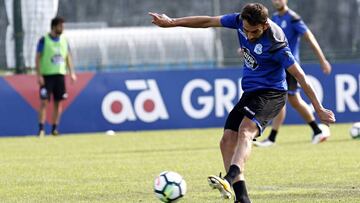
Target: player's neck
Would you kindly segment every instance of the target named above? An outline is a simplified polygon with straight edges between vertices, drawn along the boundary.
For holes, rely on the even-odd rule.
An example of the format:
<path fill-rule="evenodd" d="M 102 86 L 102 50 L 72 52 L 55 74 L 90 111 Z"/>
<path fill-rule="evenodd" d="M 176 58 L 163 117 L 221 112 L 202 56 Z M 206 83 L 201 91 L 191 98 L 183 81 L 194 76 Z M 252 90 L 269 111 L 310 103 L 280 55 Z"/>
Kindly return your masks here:
<path fill-rule="evenodd" d="M 51 30 L 50 35 L 51 37 L 56 38 L 60 37 L 61 36 L 56 33 L 52 31 Z"/>
<path fill-rule="evenodd" d="M 279 15 L 283 15 L 287 12 L 288 12 L 289 9 L 288 6 L 284 6 L 282 9 L 278 10 Z"/>

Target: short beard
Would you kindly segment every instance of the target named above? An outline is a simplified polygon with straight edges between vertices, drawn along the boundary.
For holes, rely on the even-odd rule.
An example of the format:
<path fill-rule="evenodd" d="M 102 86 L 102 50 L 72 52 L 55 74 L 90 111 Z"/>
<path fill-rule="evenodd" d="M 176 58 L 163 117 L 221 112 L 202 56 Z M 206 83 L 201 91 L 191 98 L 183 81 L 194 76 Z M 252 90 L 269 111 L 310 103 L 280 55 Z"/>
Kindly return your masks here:
<path fill-rule="evenodd" d="M 283 11 L 285 8 L 285 6 L 283 6 L 279 8 L 278 7 L 277 11 Z"/>
<path fill-rule="evenodd" d="M 60 36 L 62 33 L 62 31 L 55 31 L 55 35 L 56 34 Z"/>

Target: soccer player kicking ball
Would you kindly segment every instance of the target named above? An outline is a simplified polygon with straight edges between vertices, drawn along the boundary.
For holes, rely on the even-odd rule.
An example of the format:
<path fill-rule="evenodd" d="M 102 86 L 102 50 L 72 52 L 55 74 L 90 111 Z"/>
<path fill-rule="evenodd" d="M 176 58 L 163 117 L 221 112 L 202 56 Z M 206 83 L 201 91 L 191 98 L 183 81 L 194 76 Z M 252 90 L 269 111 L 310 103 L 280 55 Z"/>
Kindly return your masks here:
<path fill-rule="evenodd" d="M 290 49 L 298 63 L 300 62 L 299 52 L 300 40 L 301 35 L 310 44 L 321 65 L 322 70 L 326 74 L 330 74 L 331 70 L 331 66 L 325 57 L 317 41 L 312 33 L 301 19 L 301 17 L 293 11 L 287 7 L 287 0 L 272 0 L 273 6 L 278 10 L 272 17 L 273 21 L 282 28 L 288 41 Z M 302 98 L 299 92 L 300 89 L 296 80 L 291 74 L 287 73 L 286 79 L 288 86 L 288 99 L 291 105 L 303 118 L 313 130 L 312 141 L 313 144 L 317 144 L 326 140 L 330 135 L 330 129 L 325 125 L 318 125 L 312 112 L 306 102 Z M 277 133 L 285 118 L 286 112 L 286 108 L 284 107 L 272 122 L 272 129 L 268 138 L 260 142 L 257 141 L 253 144 L 260 147 L 269 147 L 275 144 Z"/>
<path fill-rule="evenodd" d="M 220 142 L 220 147 L 225 168 L 227 173 L 223 178 L 218 176 L 213 175 L 208 177 L 208 182 L 212 188 L 216 188 L 220 191 L 224 198 L 231 198 L 232 194 L 231 186 L 232 184 L 235 194 L 235 202 L 250 203 L 246 187 L 244 174 L 246 161 L 250 155 L 253 139 L 259 136 L 269 121 L 275 117 L 283 107 L 286 101 L 287 87 L 285 76 L 285 69 L 294 76 L 300 84 L 311 101 L 320 119 L 323 123 L 328 124 L 335 122 L 335 118 L 333 112 L 324 108 L 316 96 L 314 91 L 301 68 L 295 60 L 289 48 L 283 30 L 268 18 L 268 9 L 261 4 L 256 3 L 246 4 L 240 15 L 236 13 L 219 16 L 194 16 L 179 18 L 170 18 L 163 14 L 149 13 L 153 19 L 153 24 L 162 27 L 174 27 L 179 26 L 196 28 L 219 27 L 224 27 L 236 30 L 238 34 L 240 45 L 244 53 L 244 65 L 242 83 L 242 87 L 244 92 L 240 100 L 235 106 L 229 114 L 225 124 L 223 136 Z"/>

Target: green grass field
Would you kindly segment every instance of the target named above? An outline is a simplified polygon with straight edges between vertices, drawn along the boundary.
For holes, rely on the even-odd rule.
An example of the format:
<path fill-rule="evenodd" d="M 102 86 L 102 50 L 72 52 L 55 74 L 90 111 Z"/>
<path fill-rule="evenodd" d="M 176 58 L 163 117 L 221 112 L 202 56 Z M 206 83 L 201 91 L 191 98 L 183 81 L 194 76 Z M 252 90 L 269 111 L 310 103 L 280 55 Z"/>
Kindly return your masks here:
<path fill-rule="evenodd" d="M 133 202 L 154 203 L 158 202 L 153 193 L 153 179 L 160 171 L 171 170 L 182 174 L 188 185 L 188 191 L 182 202 L 206 203 L 231 202 L 220 199 L 217 191 L 210 190 L 207 184 L 206 177 L 211 174 L 218 174 L 223 168 L 218 143 L 222 133 L 222 129 L 163 131 L 119 133 L 115 136 L 108 136 L 101 134 L 70 135 L 40 139 L 34 137 L 0 138 L 0 202 L 120 202 L 129 203 Z M 360 202 L 360 140 L 352 140 L 348 135 L 349 124 L 332 125 L 332 137 L 325 143 L 315 146 L 310 143 L 310 129 L 305 126 L 284 126 L 279 136 L 277 145 L 271 148 L 254 148 L 248 164 L 246 173 L 249 192 L 253 202 L 271 202 L 275 203 L 286 202 Z"/>

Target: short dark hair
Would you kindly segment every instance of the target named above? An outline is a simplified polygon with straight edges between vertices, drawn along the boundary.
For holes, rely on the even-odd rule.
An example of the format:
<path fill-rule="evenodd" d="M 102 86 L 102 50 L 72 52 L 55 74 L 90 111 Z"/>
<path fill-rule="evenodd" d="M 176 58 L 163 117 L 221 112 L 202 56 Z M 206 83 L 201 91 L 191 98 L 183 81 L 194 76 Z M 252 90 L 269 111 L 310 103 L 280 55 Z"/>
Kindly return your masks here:
<path fill-rule="evenodd" d="M 249 24 L 253 26 L 266 23 L 269 16 L 268 9 L 263 5 L 259 3 L 249 3 L 244 6 L 241 14 L 241 18 L 242 20 L 246 20 Z"/>
<path fill-rule="evenodd" d="M 65 22 L 65 19 L 62 17 L 58 16 L 54 18 L 51 20 L 51 28 L 52 28 L 56 26 Z"/>

